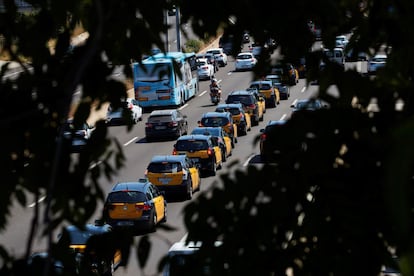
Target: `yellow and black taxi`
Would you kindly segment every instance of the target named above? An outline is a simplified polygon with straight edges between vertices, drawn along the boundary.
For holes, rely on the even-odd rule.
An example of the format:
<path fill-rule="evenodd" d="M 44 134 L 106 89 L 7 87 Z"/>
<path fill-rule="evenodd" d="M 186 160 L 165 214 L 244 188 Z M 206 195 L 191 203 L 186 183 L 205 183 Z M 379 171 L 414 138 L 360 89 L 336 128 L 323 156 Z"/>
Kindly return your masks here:
<path fill-rule="evenodd" d="M 255 126 L 259 124 L 259 121 L 264 121 L 265 103 L 265 99 L 259 95 L 255 95 L 255 92 L 249 89 L 244 90 L 236 90 L 229 93 L 226 99 L 226 104 L 233 103 L 241 103 L 246 113 L 250 114 L 252 126 Z M 258 93 L 257 89 L 253 89 Z"/>
<path fill-rule="evenodd" d="M 167 200 L 174 197 L 180 197 L 184 196 L 185 199 L 192 199 L 193 193 L 200 190 L 201 180 L 198 166 L 195 162 L 185 155 L 154 155 L 147 167 L 145 174 L 150 182 L 157 186 L 160 191 L 164 191 Z"/>
<path fill-rule="evenodd" d="M 251 131 L 251 119 L 249 114 L 244 111 L 243 106 L 241 103 L 231 103 L 229 104 L 220 104 L 216 107 L 215 111 L 218 112 L 230 112 L 233 118 L 234 123 L 237 125 L 238 134 L 243 135 L 247 135 L 247 131 Z"/>
<path fill-rule="evenodd" d="M 152 232 L 156 232 L 156 227 L 159 223 L 166 222 L 167 218 L 167 202 L 164 197 L 164 193 L 162 192 L 146 178 L 142 178 L 134 182 L 123 182 L 115 184 L 111 191 L 109 193 L 104 204 L 103 217 L 107 223 L 114 227 L 124 228 L 133 230 L 135 232 L 147 231 Z"/>
<path fill-rule="evenodd" d="M 202 113 L 201 120 L 197 122 L 200 127 L 222 127 L 224 131 L 228 134 L 231 139 L 232 147 L 234 148 L 236 142 L 237 144 L 237 125 L 234 123 L 233 118 L 230 112 L 221 112 L 212 111 L 208 112 Z"/>
<path fill-rule="evenodd" d="M 249 88 L 254 88 L 258 89 L 259 93 L 265 98 L 266 107 L 276 107 L 280 102 L 280 94 L 278 88 L 273 85 L 272 81 L 268 80 L 259 80 L 255 81 L 252 81 L 249 86 Z"/>
<path fill-rule="evenodd" d="M 99 220 L 97 220 L 94 224 L 88 223 L 82 227 L 74 225 L 66 226 L 58 236 L 58 241 L 57 245 L 65 248 L 69 248 L 69 255 L 75 259 L 74 265 L 67 265 L 64 261 L 65 271 L 70 271 L 75 275 L 113 275 L 114 271 L 122 264 L 122 256 L 120 248 L 114 248 L 113 251 L 109 251 L 102 250 L 102 244 L 114 237 L 113 229 L 110 225 L 106 224 Z"/>
<path fill-rule="evenodd" d="M 216 174 L 217 169 L 221 169 L 222 165 L 222 157 L 220 148 L 216 141 L 212 136 L 199 134 L 201 135 L 184 135 L 177 139 L 177 140 L 173 147 L 173 155 L 186 155 L 193 160 L 199 164 L 199 167 L 202 172 L 208 172 L 213 175 L 217 175 Z"/>
<path fill-rule="evenodd" d="M 221 150 L 222 154 L 222 160 L 224 163 L 227 159 L 232 153 L 231 139 L 230 138 L 226 132 L 220 127 L 194 127 L 191 133 L 192 134 L 211 135 L 217 142 Z"/>
<path fill-rule="evenodd" d="M 282 77 L 282 83 L 289 85 L 296 85 L 299 81 L 299 73 L 297 69 L 290 63 L 285 63 L 287 64 L 277 64 L 273 66 L 270 73 L 273 74 L 280 74 Z"/>

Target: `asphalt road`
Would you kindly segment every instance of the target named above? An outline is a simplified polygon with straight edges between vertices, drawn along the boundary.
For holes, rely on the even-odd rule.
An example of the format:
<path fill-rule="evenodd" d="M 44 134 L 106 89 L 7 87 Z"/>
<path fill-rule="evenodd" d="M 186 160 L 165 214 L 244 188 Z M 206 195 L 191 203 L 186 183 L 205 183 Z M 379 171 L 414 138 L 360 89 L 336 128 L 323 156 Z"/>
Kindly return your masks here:
<path fill-rule="evenodd" d="M 298 99 L 311 97 L 317 90 L 317 86 L 306 86 L 305 80 L 301 79 L 297 85 L 291 87 L 291 96 L 288 100 L 284 100 L 275 108 L 268 108 L 263 122 L 256 126 L 245 136 L 239 138 L 232 155 L 215 177 L 207 177 L 202 179 L 201 193 L 206 192 L 214 185 L 220 185 L 219 178 L 221 174 L 231 174 L 236 170 L 244 170 L 249 166 L 261 166 L 258 145 L 253 143 L 254 139 L 259 135 L 259 131 L 270 120 L 277 120 L 290 117 L 292 103 Z M 171 154 L 173 147 L 174 141 L 154 142 L 150 143 L 146 142 L 144 128 L 148 114 L 144 113 L 143 121 L 137 123 L 129 133 L 124 126 L 114 126 L 109 128 L 109 135 L 118 140 L 123 147 L 127 161 L 126 166 L 118 172 L 113 181 L 101 179 L 100 184 L 103 190 L 108 192 L 116 182 L 125 181 L 133 181 L 143 176 L 147 165 L 154 154 Z M 187 201 L 168 203 L 168 224 L 177 229 L 176 231 L 168 232 L 161 230 L 149 235 L 152 245 L 149 262 L 144 270 L 140 270 L 135 257 L 135 250 L 132 251 L 132 258 L 127 268 L 121 267 L 116 271 L 115 275 L 157 275 L 156 268 L 160 260 L 167 252 L 172 243 L 178 241 L 187 233 L 183 225 L 183 209 Z M 25 252 L 27 238 L 33 210 L 36 204 L 41 208 L 45 207 L 43 199 L 38 202 L 31 202 L 25 207 L 16 206 L 12 209 L 9 227 L 1 234 L 1 242 L 10 252 L 19 256 Z M 252 72 L 234 72 L 234 58 L 229 58 L 228 66 L 222 68 L 215 74 L 222 87 L 224 100 L 230 91 L 246 88 L 253 79 Z M 201 81 L 200 86 L 200 92 L 192 99 L 179 109 L 189 117 L 189 130 L 197 126 L 197 121 L 204 112 L 211 111 L 215 108 L 210 102 L 208 91 L 209 81 Z M 33 250 L 44 250 L 46 244 L 45 239 L 40 238 L 35 241 Z M 100 216 L 100 205 L 93 219 L 92 217 L 91 223 Z M 200 192 L 195 194 L 193 200 L 199 196 Z M 137 243 L 140 237 L 136 237 L 135 243 Z M 99 162 L 93 165 L 99 166 Z M 230 167 L 233 162 L 237 163 Z"/>

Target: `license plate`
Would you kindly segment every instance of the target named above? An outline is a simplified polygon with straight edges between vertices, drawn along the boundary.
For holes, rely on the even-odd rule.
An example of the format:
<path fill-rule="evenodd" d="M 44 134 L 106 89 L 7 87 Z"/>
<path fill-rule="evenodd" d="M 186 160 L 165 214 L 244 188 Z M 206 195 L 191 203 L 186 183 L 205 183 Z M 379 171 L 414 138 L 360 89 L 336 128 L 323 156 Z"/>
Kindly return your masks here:
<path fill-rule="evenodd" d="M 120 221 L 116 224 L 119 226 L 133 226 L 133 222 L 131 221 Z"/>
<path fill-rule="evenodd" d="M 155 129 L 159 130 L 166 129 L 166 126 L 155 126 Z"/>
<path fill-rule="evenodd" d="M 163 177 L 165 178 L 158 178 L 159 182 L 161 182 L 163 184 L 169 184 L 169 183 L 171 180 L 171 178 L 167 178 Z"/>

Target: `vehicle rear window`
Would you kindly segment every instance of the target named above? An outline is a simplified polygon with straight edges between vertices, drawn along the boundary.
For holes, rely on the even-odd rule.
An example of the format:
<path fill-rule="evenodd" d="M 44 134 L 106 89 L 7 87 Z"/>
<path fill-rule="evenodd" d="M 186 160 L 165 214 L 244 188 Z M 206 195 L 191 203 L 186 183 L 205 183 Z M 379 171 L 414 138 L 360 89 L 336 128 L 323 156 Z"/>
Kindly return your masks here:
<path fill-rule="evenodd" d="M 146 201 L 146 197 L 144 193 L 137 191 L 121 191 L 117 192 L 113 192 L 108 195 L 107 203 L 129 203 L 142 202 Z"/>
<path fill-rule="evenodd" d="M 217 108 L 216 111 L 221 112 L 229 112 L 233 115 L 238 115 L 240 114 L 240 110 L 237 108 Z"/>
<path fill-rule="evenodd" d="M 237 59 L 246 60 L 247 59 L 251 59 L 252 57 L 253 56 L 249 55 L 245 54 L 247 55 L 239 55 L 238 54 Z"/>
<path fill-rule="evenodd" d="M 209 127 L 224 126 L 229 123 L 229 122 L 228 118 L 222 117 L 208 117 L 206 118 L 202 118 L 201 122 L 203 126 Z"/>
<path fill-rule="evenodd" d="M 181 151 L 192 151 L 203 150 L 208 148 L 208 145 L 207 141 L 203 140 L 178 140 L 176 144 L 176 150 Z"/>
<path fill-rule="evenodd" d="M 153 162 L 149 164 L 148 168 L 147 168 L 149 172 L 156 173 L 175 173 L 182 170 L 182 167 L 180 163 L 178 162 Z"/>
<path fill-rule="evenodd" d="M 252 98 L 248 95 L 229 95 L 227 99 L 227 103 L 235 103 L 239 102 L 245 105 L 249 105 L 254 103 L 253 102 Z"/>
<path fill-rule="evenodd" d="M 152 123 L 159 122 L 170 122 L 172 119 L 170 115 L 157 115 L 155 116 L 151 116 L 148 118 L 148 122 Z"/>

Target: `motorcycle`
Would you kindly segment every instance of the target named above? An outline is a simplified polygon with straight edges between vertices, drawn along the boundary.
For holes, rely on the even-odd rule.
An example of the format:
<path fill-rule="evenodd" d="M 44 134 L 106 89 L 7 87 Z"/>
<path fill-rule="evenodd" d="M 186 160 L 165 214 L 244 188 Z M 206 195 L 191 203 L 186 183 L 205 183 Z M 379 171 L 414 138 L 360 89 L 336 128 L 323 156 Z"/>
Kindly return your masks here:
<path fill-rule="evenodd" d="M 214 105 L 216 105 L 220 102 L 221 98 L 221 89 L 218 88 L 218 87 L 214 87 L 210 89 L 210 93 L 211 101 Z"/>

